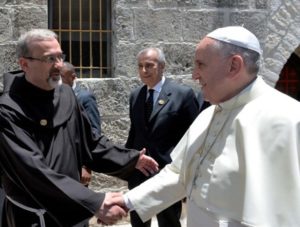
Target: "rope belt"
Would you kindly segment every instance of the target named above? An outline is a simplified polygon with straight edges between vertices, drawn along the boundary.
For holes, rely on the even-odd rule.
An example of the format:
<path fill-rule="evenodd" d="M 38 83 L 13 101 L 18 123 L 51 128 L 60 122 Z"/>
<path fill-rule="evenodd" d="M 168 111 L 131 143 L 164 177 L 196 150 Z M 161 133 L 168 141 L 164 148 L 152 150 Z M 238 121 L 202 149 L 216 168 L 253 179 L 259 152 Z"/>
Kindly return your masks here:
<path fill-rule="evenodd" d="M 18 206 L 18 207 L 28 211 L 36 214 L 39 218 L 41 227 L 46 227 L 45 223 L 44 214 L 47 211 L 44 209 L 37 209 L 29 207 L 18 202 L 14 200 L 10 197 L 6 195 L 6 198 L 15 205 Z"/>

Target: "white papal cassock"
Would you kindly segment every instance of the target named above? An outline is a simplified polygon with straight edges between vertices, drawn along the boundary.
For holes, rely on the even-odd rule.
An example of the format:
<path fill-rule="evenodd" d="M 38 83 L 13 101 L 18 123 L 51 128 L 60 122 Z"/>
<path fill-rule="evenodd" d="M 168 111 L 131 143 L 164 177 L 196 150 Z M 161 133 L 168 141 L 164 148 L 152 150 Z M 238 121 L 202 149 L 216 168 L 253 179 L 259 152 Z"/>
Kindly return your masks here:
<path fill-rule="evenodd" d="M 187 227 L 231 227 L 242 226 L 277 227 L 300 227 L 300 221 L 300 125 L 300 104 L 295 100 L 275 90 L 258 77 L 255 81 L 234 98 L 217 106 L 212 106 L 202 112 L 191 126 L 172 153 L 173 162 L 165 167 L 159 174 L 126 194 L 139 215 L 145 221 L 178 200 L 187 197 Z"/>

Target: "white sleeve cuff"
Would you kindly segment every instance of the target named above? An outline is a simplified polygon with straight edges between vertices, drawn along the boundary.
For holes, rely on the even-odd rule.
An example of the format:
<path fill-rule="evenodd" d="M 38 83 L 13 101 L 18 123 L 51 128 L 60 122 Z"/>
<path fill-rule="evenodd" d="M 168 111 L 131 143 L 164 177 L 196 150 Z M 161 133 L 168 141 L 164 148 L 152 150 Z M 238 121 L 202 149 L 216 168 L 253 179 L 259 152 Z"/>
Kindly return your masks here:
<path fill-rule="evenodd" d="M 134 208 L 126 192 L 123 196 L 124 201 L 125 205 L 129 210 L 129 211 L 133 211 L 134 209 Z"/>

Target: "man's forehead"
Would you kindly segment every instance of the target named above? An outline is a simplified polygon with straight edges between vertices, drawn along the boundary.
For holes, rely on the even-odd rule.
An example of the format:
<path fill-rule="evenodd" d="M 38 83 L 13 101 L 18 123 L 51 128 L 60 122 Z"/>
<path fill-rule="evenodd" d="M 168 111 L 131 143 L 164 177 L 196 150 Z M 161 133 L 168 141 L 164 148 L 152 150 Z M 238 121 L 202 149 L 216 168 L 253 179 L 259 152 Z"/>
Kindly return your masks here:
<path fill-rule="evenodd" d="M 28 46 L 29 50 L 32 52 L 43 53 L 44 55 L 61 54 L 62 52 L 59 42 L 56 39 L 48 40 L 49 39 L 37 42 L 32 41 Z"/>
<path fill-rule="evenodd" d="M 155 56 L 143 56 L 145 57 L 141 56 L 138 60 L 139 62 L 148 63 L 153 63 L 158 61 L 157 57 Z"/>
<path fill-rule="evenodd" d="M 196 48 L 196 52 L 206 51 L 206 50 L 210 49 L 214 41 L 213 39 L 206 37 L 204 38 L 197 44 Z"/>

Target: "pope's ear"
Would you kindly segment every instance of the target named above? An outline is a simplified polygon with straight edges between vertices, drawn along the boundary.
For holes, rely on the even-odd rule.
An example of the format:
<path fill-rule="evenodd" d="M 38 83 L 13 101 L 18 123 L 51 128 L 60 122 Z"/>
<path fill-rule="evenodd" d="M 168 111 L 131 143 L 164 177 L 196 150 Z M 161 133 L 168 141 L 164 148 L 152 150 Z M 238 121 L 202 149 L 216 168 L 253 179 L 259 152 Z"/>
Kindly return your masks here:
<path fill-rule="evenodd" d="M 233 76 L 238 75 L 242 69 L 242 67 L 244 63 L 243 59 L 242 57 L 238 55 L 234 55 L 233 57 L 232 55 L 230 69 L 230 74 Z"/>

